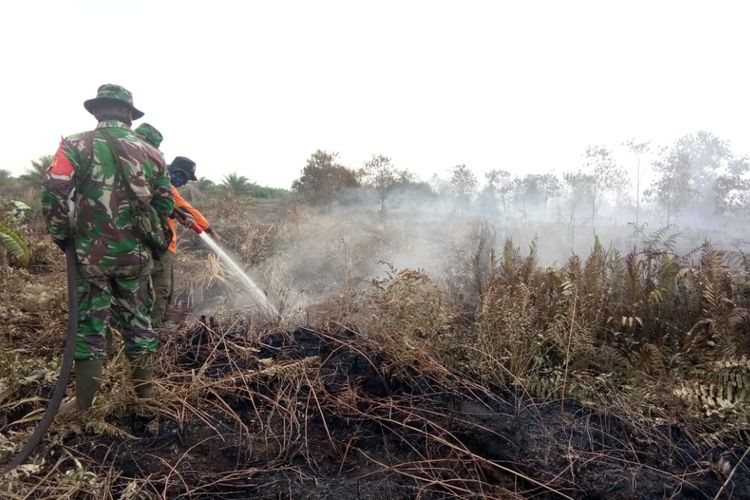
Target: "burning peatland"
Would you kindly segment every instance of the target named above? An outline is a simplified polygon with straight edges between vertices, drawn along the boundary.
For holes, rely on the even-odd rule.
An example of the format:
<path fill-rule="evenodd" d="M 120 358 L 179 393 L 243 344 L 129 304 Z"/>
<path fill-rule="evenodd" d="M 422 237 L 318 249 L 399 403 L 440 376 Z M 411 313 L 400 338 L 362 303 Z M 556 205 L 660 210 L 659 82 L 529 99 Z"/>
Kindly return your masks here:
<path fill-rule="evenodd" d="M 462 215 L 409 218 L 349 210 L 347 218 L 288 205 L 230 205 L 211 208 L 226 246 L 253 270 L 283 314 L 279 323 L 263 323 L 231 274 L 188 238 L 180 239 L 177 324 L 162 333 L 158 397 L 149 403 L 135 400 L 116 334 L 100 397 L 86 418 L 58 419 L 30 462 L 1 480 L 0 491 L 9 498 L 416 498 L 517 498 L 750 497 L 750 477 L 747 460 L 750 365 L 747 262 L 741 252 L 728 252 L 704 243 L 685 253 L 666 232 L 640 238 L 635 252 L 619 253 L 593 239 L 588 253 L 558 257 L 553 267 L 540 254 L 544 236 L 523 251 L 497 226 Z M 37 268 L 37 275 L 6 267 L 2 300 L 9 312 L 0 332 L 6 349 L 0 355 L 0 450 L 5 458 L 24 443 L 51 390 L 61 350 L 63 303 L 59 269 Z"/>

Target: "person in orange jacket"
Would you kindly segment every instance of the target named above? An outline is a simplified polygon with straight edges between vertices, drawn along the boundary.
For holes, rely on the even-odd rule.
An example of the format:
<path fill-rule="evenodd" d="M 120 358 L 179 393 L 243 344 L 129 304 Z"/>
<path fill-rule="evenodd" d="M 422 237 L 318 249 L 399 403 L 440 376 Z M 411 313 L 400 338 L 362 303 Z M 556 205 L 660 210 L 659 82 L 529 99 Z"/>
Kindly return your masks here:
<path fill-rule="evenodd" d="M 178 219 L 185 227 L 191 228 L 194 222 L 209 234 L 213 234 L 208 221 L 201 212 L 190 205 L 180 194 L 177 188 L 197 179 L 195 175 L 196 163 L 187 157 L 176 156 L 168 168 L 172 184 L 172 192 L 176 207 L 189 215 L 186 219 L 179 219 L 173 215 L 167 221 L 172 234 L 172 239 L 167 251 L 155 264 L 151 276 L 154 295 L 151 318 L 153 327 L 162 327 L 166 321 L 167 311 L 174 292 L 174 255 L 176 247 L 176 223 Z M 163 139 L 162 135 L 154 126 L 144 122 L 135 129 L 135 133 L 158 149 Z"/>
<path fill-rule="evenodd" d="M 188 203 L 180 194 L 177 188 L 197 179 L 195 175 L 196 163 L 186 157 L 177 156 L 168 167 L 176 209 L 180 209 L 188 215 L 184 220 L 173 216 L 168 219 L 168 224 L 172 234 L 172 239 L 166 253 L 156 264 L 152 273 L 152 282 L 154 290 L 154 304 L 152 314 L 152 322 L 155 328 L 163 326 L 166 320 L 168 307 L 171 302 L 174 290 L 174 255 L 176 247 L 176 221 L 191 229 L 194 222 L 208 234 L 212 234 L 212 230 L 208 221 L 201 212 Z"/>

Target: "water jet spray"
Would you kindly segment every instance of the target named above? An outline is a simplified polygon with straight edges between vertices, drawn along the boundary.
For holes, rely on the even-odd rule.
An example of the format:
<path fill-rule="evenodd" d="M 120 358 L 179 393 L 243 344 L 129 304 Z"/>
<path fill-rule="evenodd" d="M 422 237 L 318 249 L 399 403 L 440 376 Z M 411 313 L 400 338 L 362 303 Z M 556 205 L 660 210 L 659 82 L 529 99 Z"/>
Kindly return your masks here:
<path fill-rule="evenodd" d="M 278 319 L 280 315 L 277 309 L 271 303 L 263 292 L 244 271 L 239 264 L 232 259 L 211 237 L 208 233 L 201 228 L 198 224 L 193 221 L 191 228 L 201 239 L 222 261 L 226 265 L 239 277 L 245 286 L 258 303 L 262 312 L 268 317 L 272 319 Z M 188 219 L 189 214 L 175 206 L 174 213 L 181 221 Z"/>

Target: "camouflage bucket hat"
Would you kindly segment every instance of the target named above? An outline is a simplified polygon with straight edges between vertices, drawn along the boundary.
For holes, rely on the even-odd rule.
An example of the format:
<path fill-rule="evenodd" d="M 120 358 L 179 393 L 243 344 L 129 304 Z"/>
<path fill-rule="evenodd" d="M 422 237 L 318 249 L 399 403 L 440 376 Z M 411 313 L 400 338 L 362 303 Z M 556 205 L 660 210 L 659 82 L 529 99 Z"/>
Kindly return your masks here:
<path fill-rule="evenodd" d="M 132 117 L 134 120 L 142 117 L 145 114 L 133 106 L 133 101 L 131 92 L 119 85 L 113 84 L 103 84 L 98 89 L 96 98 L 91 99 L 84 101 L 84 106 L 86 110 L 93 114 L 96 107 L 100 102 L 113 101 L 121 102 L 127 104 L 132 109 Z"/>
<path fill-rule="evenodd" d="M 181 156 L 177 156 L 171 163 L 168 169 L 171 172 L 177 170 L 184 172 L 187 176 L 189 180 L 196 181 L 197 179 L 195 175 L 196 163 L 188 158 Z"/>
<path fill-rule="evenodd" d="M 158 148 L 163 140 L 162 134 L 154 127 L 148 123 L 142 123 L 133 131 L 144 140 L 156 148 Z"/>

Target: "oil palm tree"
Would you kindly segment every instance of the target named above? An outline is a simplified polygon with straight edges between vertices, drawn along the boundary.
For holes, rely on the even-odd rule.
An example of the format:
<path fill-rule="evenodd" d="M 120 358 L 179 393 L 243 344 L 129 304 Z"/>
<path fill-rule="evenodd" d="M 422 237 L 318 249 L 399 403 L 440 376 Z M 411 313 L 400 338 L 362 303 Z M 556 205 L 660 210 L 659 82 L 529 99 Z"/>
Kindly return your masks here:
<path fill-rule="evenodd" d="M 42 183 L 44 176 L 51 165 L 54 157 L 50 155 L 40 156 L 38 160 L 31 162 L 31 167 L 27 168 L 26 172 L 19 177 L 19 181 L 24 187 L 37 188 L 41 188 Z"/>
<path fill-rule="evenodd" d="M 253 190 L 253 185 L 245 176 L 241 176 L 234 172 L 224 176 L 221 186 L 228 192 L 236 196 L 248 196 L 252 194 Z"/>

